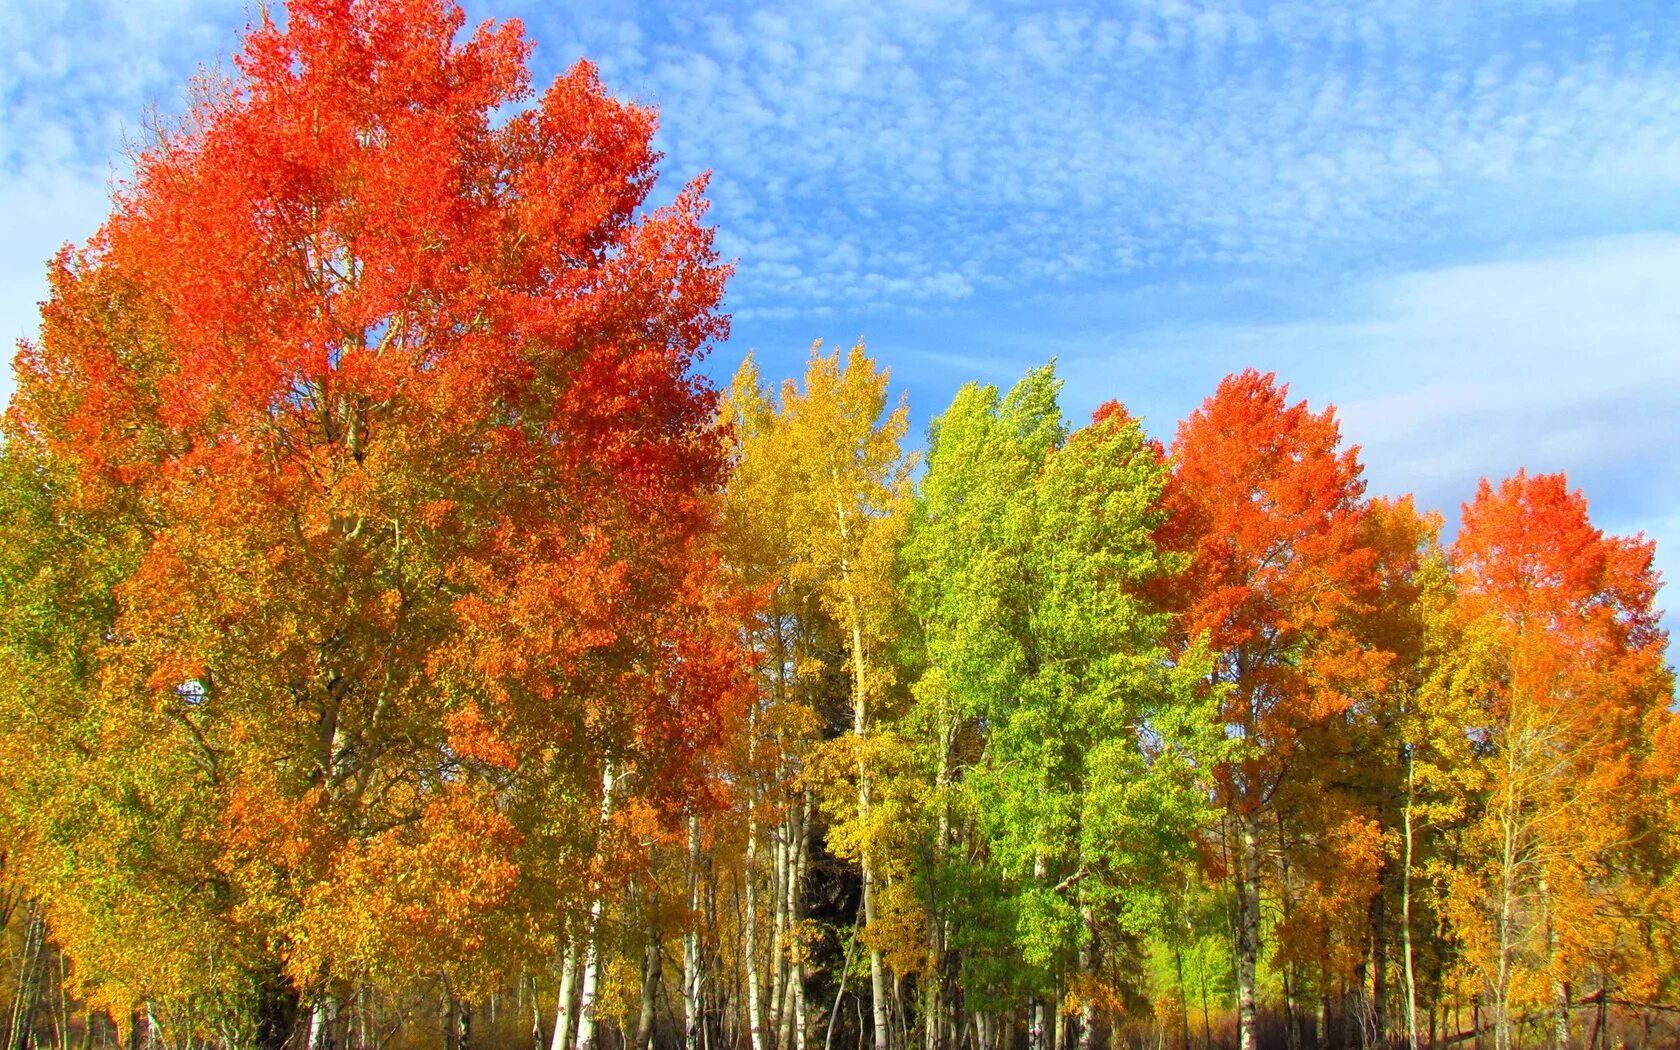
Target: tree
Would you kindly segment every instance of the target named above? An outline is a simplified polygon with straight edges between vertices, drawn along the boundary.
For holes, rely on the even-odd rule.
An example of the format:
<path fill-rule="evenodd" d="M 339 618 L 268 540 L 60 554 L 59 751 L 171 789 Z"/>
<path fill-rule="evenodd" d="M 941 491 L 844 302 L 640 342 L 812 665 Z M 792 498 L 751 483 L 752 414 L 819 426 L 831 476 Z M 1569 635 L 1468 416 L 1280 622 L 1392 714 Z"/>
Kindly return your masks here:
<path fill-rule="evenodd" d="M 892 570 L 909 494 L 910 461 L 900 449 L 908 418 L 907 404 L 887 411 L 888 372 L 878 368 L 859 342 L 842 360 L 840 350 L 824 355 L 819 344 L 812 346 L 802 390 L 790 380 L 780 392 L 778 411 L 790 455 L 787 462 L 793 496 L 784 510 L 796 541 L 797 559 L 791 567 L 792 580 L 812 586 L 823 609 L 843 631 L 850 683 L 852 734 L 826 749 L 831 784 L 841 769 L 855 775 L 847 805 L 830 796 L 831 850 L 860 864 L 863 881 L 864 940 L 869 950 L 875 1050 L 886 1050 L 890 1040 L 882 896 L 886 839 L 900 828 L 893 809 L 880 807 L 877 761 L 892 754 L 893 741 L 879 739 L 876 724 L 894 685 L 886 653 L 898 596 Z"/>
<path fill-rule="evenodd" d="M 1483 975 L 1501 1050 L 1512 1044 L 1515 1004 L 1551 999 L 1554 1046 L 1570 1044 L 1571 986 L 1599 946 L 1615 941 L 1605 923 L 1607 894 L 1626 849 L 1637 839 L 1642 758 L 1650 752 L 1652 717 L 1672 700 L 1672 679 L 1662 660 L 1666 640 L 1655 605 L 1654 545 L 1642 538 L 1608 537 L 1590 524 L 1585 499 L 1562 476 L 1519 473 L 1496 489 L 1483 480 L 1452 549 L 1459 623 L 1465 642 L 1454 673 L 1477 707 L 1470 730 L 1480 751 L 1481 803 L 1471 823 L 1469 857 L 1453 879 L 1450 903 L 1458 936 Z"/>
<path fill-rule="evenodd" d="M 713 253 L 699 181 L 662 210 L 639 212 L 656 175 L 652 111 L 611 99 L 587 64 L 578 64 L 528 108 L 527 45 L 517 25 L 486 25 L 457 43 L 464 15 L 445 0 L 299 0 L 283 27 L 265 14 L 248 32 L 232 80 L 203 79 L 187 121 L 146 147 L 96 237 L 54 259 L 40 342 L 18 354 L 18 392 L 6 420 L 7 522 L 3 768 L 31 879 L 66 944 L 115 998 L 180 1002 L 209 993 L 250 1005 L 242 1017 L 268 1035 L 300 995 L 324 1024 L 355 978 L 392 981 L 442 969 L 454 996 L 481 995 L 508 960 L 541 954 L 567 913 L 587 913 L 636 860 L 627 829 L 681 811 L 726 723 L 740 659 L 730 623 L 711 613 L 723 585 L 705 545 L 726 460 L 712 424 L 715 394 L 690 366 L 727 327 L 717 309 L 727 271 Z"/>
<path fill-rule="evenodd" d="M 956 926 L 955 940 L 982 950 L 980 925 L 1002 919 L 1018 963 L 1007 986 L 970 969 L 964 999 L 981 1003 L 1003 991 L 1033 1001 L 1029 1040 L 1044 1047 L 1063 1029 L 1064 1004 L 1079 1004 L 1082 1043 L 1094 1039 L 1098 1006 L 1139 990 L 1111 973 L 1136 967 L 1140 941 L 1161 928 L 1205 805 L 1192 787 L 1192 762 L 1204 758 L 1211 712 L 1197 682 L 1207 669 L 1190 658 L 1173 668 L 1165 647 L 1171 620 L 1153 601 L 1152 589 L 1185 560 L 1162 552 L 1154 542 L 1168 475 L 1162 451 L 1118 405 L 1105 405 L 1090 425 L 1068 436 L 1056 398 L 1061 385 L 1051 367 L 1031 371 L 1001 400 L 993 387 L 966 386 L 930 430 L 929 467 L 904 553 L 908 600 L 926 651 L 914 722 L 931 740 L 938 815 L 933 848 L 937 861 L 952 847 L 951 817 L 958 786 L 973 820 L 972 839 L 948 870 L 930 872 L 936 909 L 935 930 Z M 928 1002 L 928 1045 L 942 1045 L 938 976 Z M 967 871 L 979 853 L 992 869 L 986 879 Z M 981 892 L 996 898 L 987 909 L 970 900 Z M 936 959 L 946 945 L 936 935 L 929 950 Z"/>
<path fill-rule="evenodd" d="M 1304 402 L 1291 405 L 1273 377 L 1250 370 L 1224 379 L 1211 397 L 1181 424 L 1173 447 L 1174 473 L 1168 500 L 1173 516 L 1161 535 L 1168 546 L 1189 552 L 1192 566 L 1176 583 L 1182 646 L 1203 638 L 1215 657 L 1211 681 L 1228 686 L 1221 718 L 1238 751 L 1215 769 L 1217 796 L 1235 833 L 1231 868 L 1237 901 L 1236 953 L 1242 1047 L 1253 1050 L 1256 1037 L 1256 971 L 1260 956 L 1263 827 L 1282 784 L 1299 773 L 1296 750 L 1301 733 L 1340 715 L 1384 660 L 1361 645 L 1352 617 L 1368 606 L 1375 583 L 1374 554 L 1361 541 L 1363 487 L 1355 448 L 1342 449 L 1333 409 L 1311 414 Z"/>
<path fill-rule="evenodd" d="M 966 970 L 965 1001 L 984 1013 L 995 990 L 975 975 L 1015 934 L 994 929 L 1010 911 L 1005 882 L 995 869 L 978 878 L 970 857 L 988 842 L 984 832 L 961 826 L 975 808 L 969 770 L 989 741 L 985 728 L 1020 696 L 1030 657 L 1031 637 L 1028 621 L 1035 591 L 1028 578 L 1036 527 L 1036 488 L 1047 457 L 1065 441 L 1067 429 L 1057 398 L 1062 383 L 1050 367 L 1032 370 L 1004 397 L 992 386 L 965 385 L 929 429 L 928 463 L 899 559 L 908 610 L 920 644 L 914 699 L 904 730 L 924 747 L 934 818 L 928 864 L 921 875 L 928 907 L 928 956 L 924 1002 L 926 1041 L 930 1048 L 947 1045 L 951 1026 L 946 1014 L 958 965 Z M 955 945 L 975 945 L 974 953 L 951 953 Z M 974 844 L 958 848 L 958 837 L 966 831 Z"/>

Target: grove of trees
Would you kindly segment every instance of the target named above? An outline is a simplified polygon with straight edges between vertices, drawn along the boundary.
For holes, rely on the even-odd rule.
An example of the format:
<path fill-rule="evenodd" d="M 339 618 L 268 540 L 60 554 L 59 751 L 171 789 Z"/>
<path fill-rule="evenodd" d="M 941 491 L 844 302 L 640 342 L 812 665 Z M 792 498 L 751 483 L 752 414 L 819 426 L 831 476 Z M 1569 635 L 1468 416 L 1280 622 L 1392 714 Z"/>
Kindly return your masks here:
<path fill-rule="evenodd" d="M 1255 370 L 1227 377 L 1165 445 L 1117 402 L 1070 422 L 1052 361 L 1005 390 L 966 384 L 915 446 L 886 370 L 864 350 L 812 347 L 803 377 L 769 384 L 750 357 L 721 392 L 695 366 L 729 331 L 701 179 L 653 209 L 655 114 L 610 94 L 585 62 L 534 94 L 517 23 L 471 31 L 449 0 L 295 0 L 281 19 L 259 10 L 229 78 L 203 77 L 186 118 L 144 144 L 100 231 L 53 259 L 39 339 L 21 345 L 0 454 L 0 922 L 8 1046 L 317 1050 L 678 1048 L 686 1050 L 1095 1050 L 1102 1047 L 1659 1047 L 1680 1038 L 1680 725 L 1649 540 L 1603 534 L 1563 475 L 1521 473 L 1474 492 L 1449 543 L 1440 514 L 1369 493 L 1336 419 Z"/>

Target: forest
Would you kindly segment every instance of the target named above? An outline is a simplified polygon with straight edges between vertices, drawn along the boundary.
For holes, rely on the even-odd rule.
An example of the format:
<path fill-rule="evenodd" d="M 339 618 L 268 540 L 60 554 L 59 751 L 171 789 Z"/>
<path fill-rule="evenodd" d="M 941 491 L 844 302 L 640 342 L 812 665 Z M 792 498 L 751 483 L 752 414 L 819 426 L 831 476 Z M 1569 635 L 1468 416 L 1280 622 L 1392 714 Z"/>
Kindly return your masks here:
<path fill-rule="evenodd" d="M 1455 527 L 1408 496 L 1371 495 L 1333 408 L 1308 406 L 1272 373 L 1231 374 L 1170 434 L 1153 435 L 1118 400 L 1070 421 L 1053 360 L 1004 389 L 968 383 L 918 438 L 886 368 L 863 347 L 812 346 L 803 376 L 766 379 L 750 354 L 723 390 L 699 370 L 730 329 L 702 178 L 654 208 L 656 113 L 610 92 L 587 61 L 535 92 L 517 22 L 470 30 L 448 0 L 299 0 L 255 15 L 230 74 L 202 76 L 186 116 L 144 142 L 98 233 L 53 258 L 39 337 L 20 345 L 0 456 L 0 985 L 6 1048 L 169 1050 L 956 1050 L 1663 1047 L 1680 1041 L 1680 724 L 1650 540 L 1603 533 L 1563 474 L 1521 472 L 1468 493 Z"/>

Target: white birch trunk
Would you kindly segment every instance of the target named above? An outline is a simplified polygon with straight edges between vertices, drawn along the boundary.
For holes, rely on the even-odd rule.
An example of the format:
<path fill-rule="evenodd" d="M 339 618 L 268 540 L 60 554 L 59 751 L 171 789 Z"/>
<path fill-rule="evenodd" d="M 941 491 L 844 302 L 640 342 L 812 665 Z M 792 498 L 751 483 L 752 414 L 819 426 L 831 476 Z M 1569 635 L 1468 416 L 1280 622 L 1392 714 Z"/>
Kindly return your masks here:
<path fill-rule="evenodd" d="M 684 1042 L 686 1050 L 700 1050 L 701 1042 L 702 1014 L 701 1001 L 703 985 L 700 969 L 700 872 L 701 856 L 700 823 L 697 815 L 690 815 L 688 830 L 688 896 L 689 924 L 684 936 L 684 961 L 683 984 L 685 1038 Z"/>

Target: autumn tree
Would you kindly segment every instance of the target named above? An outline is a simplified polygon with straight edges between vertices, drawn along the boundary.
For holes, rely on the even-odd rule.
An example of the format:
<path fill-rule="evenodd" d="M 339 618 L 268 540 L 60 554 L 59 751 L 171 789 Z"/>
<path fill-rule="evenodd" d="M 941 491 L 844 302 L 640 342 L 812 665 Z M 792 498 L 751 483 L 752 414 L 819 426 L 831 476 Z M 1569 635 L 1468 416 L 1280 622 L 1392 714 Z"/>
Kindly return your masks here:
<path fill-rule="evenodd" d="M 862 874 L 864 926 L 870 964 L 872 1020 L 875 1050 L 886 1050 L 890 1040 L 888 979 L 881 925 L 887 838 L 898 828 L 891 809 L 879 813 L 881 759 L 893 757 L 893 741 L 881 739 L 876 725 L 895 683 L 886 651 L 898 598 L 892 564 L 903 529 L 911 463 L 901 449 L 909 407 L 888 408 L 888 375 L 858 344 L 843 356 L 838 348 L 826 355 L 814 344 L 802 384 L 787 381 L 780 393 L 778 411 L 791 455 L 788 463 L 795 495 L 783 509 L 796 536 L 798 558 L 791 569 L 794 580 L 809 582 L 823 607 L 843 631 L 852 709 L 851 737 L 827 748 L 830 785 L 846 770 L 851 794 L 844 802 L 830 794 L 831 850 L 858 863 Z"/>
<path fill-rule="evenodd" d="M 802 889 L 810 857 L 815 813 L 811 788 L 804 780 L 811 749 L 830 727 L 837 706 L 850 707 L 849 698 L 833 696 L 833 683 L 846 677 L 839 659 L 840 623 L 824 603 L 822 578 L 805 565 L 809 543 L 786 508 L 809 495 L 800 462 L 812 449 L 796 444 L 789 417 L 763 382 L 750 354 L 736 373 L 720 411 L 720 423 L 733 437 L 732 471 L 726 492 L 722 544 L 729 570 L 756 602 L 741 622 L 747 645 L 754 655 L 755 686 L 743 730 L 730 750 L 730 782 L 737 788 L 732 828 L 717 827 L 718 838 L 742 840 L 736 872 L 719 871 L 717 877 L 740 879 L 743 893 L 741 949 L 736 955 L 743 961 L 748 1037 L 755 1050 L 768 1044 L 789 1047 L 803 1039 L 807 1024 L 804 984 L 807 929 Z"/>
<path fill-rule="evenodd" d="M 913 706 L 905 726 L 924 752 L 933 813 L 928 863 L 921 874 L 928 903 L 928 954 L 922 1003 L 926 1044 L 931 1048 L 948 1045 L 952 1035 L 948 1009 L 960 980 L 970 1009 L 984 1016 L 1004 987 L 979 975 L 992 971 L 1013 933 L 990 929 L 1005 914 L 1004 885 L 994 869 L 977 878 L 971 860 L 986 841 L 974 824 L 975 806 L 966 774 L 987 746 L 986 719 L 998 716 L 1019 693 L 1027 669 L 1031 597 L 1026 568 L 1035 537 L 1035 488 L 1047 457 L 1066 440 L 1067 427 L 1058 400 L 1061 383 L 1050 367 L 1031 371 L 1003 397 L 995 387 L 967 384 L 929 428 L 927 471 L 920 484 L 900 562 L 909 613 L 919 645 Z"/>
<path fill-rule="evenodd" d="M 516 24 L 486 25 L 458 40 L 464 15 L 445 0 L 298 0 L 281 23 L 264 12 L 247 33 L 231 79 L 202 78 L 186 121 L 145 146 L 98 234 L 53 260 L 40 340 L 17 356 L 18 391 L 7 419 L 2 770 L 21 852 L 55 929 L 116 1006 L 217 997 L 216 1013 L 275 1042 L 300 997 L 319 1043 L 354 981 L 388 983 L 442 970 L 452 996 L 474 999 L 509 965 L 568 937 L 594 949 L 599 902 L 636 860 L 640 831 L 675 819 L 723 725 L 738 660 L 730 623 L 712 613 L 721 584 L 704 546 L 725 461 L 712 425 L 715 395 L 690 367 L 727 326 L 717 309 L 727 271 L 714 256 L 698 182 L 658 211 L 640 210 L 655 178 L 654 113 L 612 98 L 581 63 L 528 106 L 527 43 Z"/>
<path fill-rule="evenodd" d="M 1313 414 L 1303 401 L 1292 405 L 1272 375 L 1249 371 L 1223 379 L 1216 392 L 1181 424 L 1173 447 L 1174 475 L 1168 499 L 1173 515 L 1163 539 L 1193 559 L 1177 590 L 1181 644 L 1203 638 L 1215 657 L 1210 682 L 1228 686 L 1221 718 L 1238 751 L 1215 769 L 1218 798 L 1232 831 L 1230 870 L 1236 898 L 1236 953 L 1242 1047 L 1254 1050 L 1257 1024 L 1256 975 L 1261 956 L 1263 839 L 1281 789 L 1300 772 L 1297 749 L 1302 733 L 1343 713 L 1375 663 L 1354 630 L 1353 615 L 1366 607 L 1375 584 L 1374 555 L 1361 540 L 1364 486 L 1354 448 L 1343 449 L 1333 409 Z"/>
<path fill-rule="evenodd" d="M 1641 771 L 1650 753 L 1653 713 L 1665 711 L 1673 696 L 1672 678 L 1662 660 L 1666 641 L 1655 605 L 1654 545 L 1644 539 L 1607 536 L 1590 524 L 1585 499 L 1562 476 L 1519 473 L 1495 489 L 1483 480 L 1452 549 L 1458 620 L 1464 641 L 1451 684 L 1474 700 L 1476 718 L 1464 728 L 1479 744 L 1480 797 L 1470 829 L 1468 858 L 1453 877 L 1450 904 L 1458 937 L 1483 975 L 1500 1050 L 1513 1044 L 1516 1005 L 1550 1002 L 1553 1046 L 1570 1046 L 1572 985 L 1589 968 L 1598 947 L 1615 942 L 1606 899 L 1627 849 L 1639 835 Z"/>
<path fill-rule="evenodd" d="M 1050 367 L 1032 371 L 1002 398 L 995 388 L 969 385 L 930 429 L 929 465 L 904 553 L 908 598 L 926 656 L 915 690 L 917 730 L 930 740 L 936 805 L 930 899 L 936 902 L 926 1005 L 928 1046 L 948 1045 L 942 958 L 949 942 L 964 952 L 961 987 L 970 1005 L 1013 995 L 1031 998 L 1030 1045 L 1062 1045 L 1068 1006 L 1080 1015 L 1080 1044 L 1093 1044 L 1100 1008 L 1140 989 L 1139 945 L 1177 910 L 1166 903 L 1206 807 L 1193 788 L 1192 764 L 1205 756 L 1209 715 L 1194 658 L 1173 666 L 1165 649 L 1171 618 L 1155 604 L 1151 590 L 1184 562 L 1155 545 L 1168 474 L 1162 451 L 1118 405 L 1105 406 L 1089 426 L 1068 435 L 1057 400 L 1061 384 Z M 1016 964 L 1008 984 L 987 972 L 987 927 L 999 919 Z M 954 843 L 953 818 L 967 813 L 970 821 L 962 854 L 945 864 Z M 990 867 L 985 877 L 969 872 L 978 856 Z"/>

